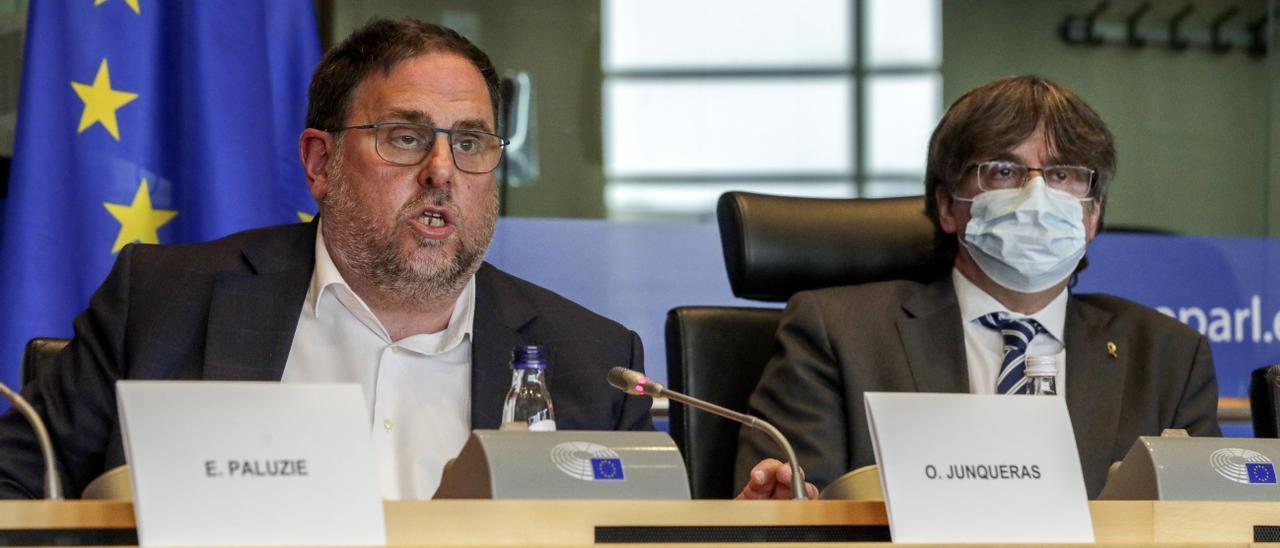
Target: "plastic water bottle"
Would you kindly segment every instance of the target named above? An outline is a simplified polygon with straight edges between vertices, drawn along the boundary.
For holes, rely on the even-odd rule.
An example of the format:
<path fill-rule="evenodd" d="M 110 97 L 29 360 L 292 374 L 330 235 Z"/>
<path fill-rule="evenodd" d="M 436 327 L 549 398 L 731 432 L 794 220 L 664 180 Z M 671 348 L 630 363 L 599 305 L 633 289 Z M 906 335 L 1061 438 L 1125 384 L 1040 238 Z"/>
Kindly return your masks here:
<path fill-rule="evenodd" d="M 545 370 L 547 366 L 546 352 L 544 347 L 535 345 L 517 347 L 513 350 L 511 365 L 513 372 L 511 385 L 503 407 L 501 430 L 556 431 L 554 409 L 545 378 Z"/>
<path fill-rule="evenodd" d="M 1032 386 L 1032 395 L 1056 395 L 1056 376 L 1058 372 L 1055 356 L 1027 356 L 1025 366 L 1024 374 Z"/>

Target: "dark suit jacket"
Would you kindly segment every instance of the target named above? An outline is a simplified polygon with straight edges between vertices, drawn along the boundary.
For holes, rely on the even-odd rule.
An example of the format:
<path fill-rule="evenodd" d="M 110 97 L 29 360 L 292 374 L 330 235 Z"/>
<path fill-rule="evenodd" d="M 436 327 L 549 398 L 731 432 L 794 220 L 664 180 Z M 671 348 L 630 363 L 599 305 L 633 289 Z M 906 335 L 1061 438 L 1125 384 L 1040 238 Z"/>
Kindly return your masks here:
<path fill-rule="evenodd" d="M 941 392 L 964 393 L 969 391 L 964 338 L 959 306 L 949 276 L 930 285 L 901 281 L 825 289 L 797 294 L 790 301 L 778 331 L 779 352 L 766 367 L 762 380 L 750 400 L 751 413 L 773 422 L 791 440 L 809 480 L 821 488 L 848 471 L 875 462 L 863 398 L 865 391 Z M 1102 489 L 1110 463 L 1121 459 L 1139 435 L 1159 435 L 1164 428 L 1185 428 L 1194 436 L 1220 436 L 1216 415 L 1218 395 L 1210 350 L 1205 339 L 1189 327 L 1136 303 L 1107 295 L 1071 295 L 1066 310 L 1066 397 L 1089 496 L 1094 498 Z M 737 485 L 745 485 L 750 467 L 764 457 L 779 457 L 772 443 L 752 430 L 741 433 L 736 470 Z M 1106 343 L 1115 342 L 1118 355 L 1110 356 Z"/>
<path fill-rule="evenodd" d="M 74 497 L 99 473 L 125 462 L 113 382 L 122 379 L 277 380 L 281 379 L 314 266 L 315 222 L 247 231 L 212 242 L 177 246 L 131 245 L 122 250 L 109 276 L 74 323 L 75 338 L 56 363 L 22 392 L 47 421 L 57 452 L 66 494 Z M 548 347 L 548 379 L 560 429 L 652 429 L 648 401 L 622 394 L 608 386 L 605 373 L 615 365 L 643 369 L 641 341 L 635 333 L 553 293 L 485 264 L 478 270 L 473 345 L 471 416 L 473 429 L 497 428 L 511 376 L 510 353 L 515 345 L 540 344 Z M 40 453 L 23 418 L 11 411 L 0 418 L 0 497 L 33 497 L 42 495 Z"/>

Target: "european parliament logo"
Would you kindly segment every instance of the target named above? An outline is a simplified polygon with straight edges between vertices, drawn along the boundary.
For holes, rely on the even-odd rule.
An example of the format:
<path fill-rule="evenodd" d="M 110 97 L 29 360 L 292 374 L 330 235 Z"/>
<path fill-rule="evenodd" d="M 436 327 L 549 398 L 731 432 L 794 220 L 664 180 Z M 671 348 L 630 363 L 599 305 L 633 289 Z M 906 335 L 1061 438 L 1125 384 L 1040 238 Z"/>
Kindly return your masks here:
<path fill-rule="evenodd" d="M 610 448 L 599 444 L 583 441 L 570 441 L 560 443 L 552 448 L 550 454 L 551 462 L 562 472 L 577 479 L 585 481 L 621 481 L 625 479 L 622 460 L 619 454 Z"/>
<path fill-rule="evenodd" d="M 1277 481 L 1274 465 L 1268 457 L 1256 451 L 1240 448 L 1221 448 L 1210 454 L 1210 465 L 1218 474 L 1227 479 L 1240 484 L 1270 484 L 1275 485 Z"/>

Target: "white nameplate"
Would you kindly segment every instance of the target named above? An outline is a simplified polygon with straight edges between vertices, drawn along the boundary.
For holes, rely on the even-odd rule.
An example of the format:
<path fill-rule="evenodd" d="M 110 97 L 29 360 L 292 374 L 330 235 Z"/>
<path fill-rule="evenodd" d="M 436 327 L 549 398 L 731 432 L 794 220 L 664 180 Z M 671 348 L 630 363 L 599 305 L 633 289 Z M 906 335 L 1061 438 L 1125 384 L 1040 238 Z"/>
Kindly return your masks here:
<path fill-rule="evenodd" d="M 895 543 L 969 543 L 1094 542 L 1094 536 L 1078 452 L 1065 403 L 1062 397 L 900 393 L 865 393 L 869 426 L 884 491 L 892 538 Z"/>
<path fill-rule="evenodd" d="M 369 439 L 370 429 L 361 390 L 357 384 L 291 384 L 248 382 L 211 382 L 121 381 L 117 383 L 118 406 L 134 496 L 134 509 L 140 545 L 385 545 L 385 527 L 377 470 Z"/>

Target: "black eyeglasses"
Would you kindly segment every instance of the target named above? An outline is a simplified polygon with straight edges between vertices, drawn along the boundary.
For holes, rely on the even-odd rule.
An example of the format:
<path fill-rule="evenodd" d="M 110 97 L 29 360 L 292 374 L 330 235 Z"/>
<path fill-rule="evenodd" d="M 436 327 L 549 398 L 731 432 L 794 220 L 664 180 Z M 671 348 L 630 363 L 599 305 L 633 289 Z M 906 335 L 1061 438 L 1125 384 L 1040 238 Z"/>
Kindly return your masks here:
<path fill-rule="evenodd" d="M 476 130 L 438 128 L 421 124 L 401 122 L 378 122 L 371 124 L 350 126 L 327 130 L 331 133 L 356 129 L 370 129 L 375 131 L 375 149 L 380 158 L 392 164 L 408 166 L 421 164 L 435 144 L 436 134 L 443 133 L 448 136 L 451 154 L 455 168 L 466 173 L 479 174 L 489 173 L 500 165 L 505 147 L 510 141 L 495 134 Z"/>
<path fill-rule="evenodd" d="M 1084 199 L 1089 197 L 1093 186 L 1095 170 L 1087 167 L 1070 165 L 1058 166 L 1030 167 L 1019 163 L 1007 161 L 990 161 L 970 165 L 967 169 L 976 169 L 978 186 L 981 191 L 1022 188 L 1030 179 L 1031 171 L 1041 172 L 1045 183 L 1048 187 L 1069 193 L 1077 198 Z"/>

